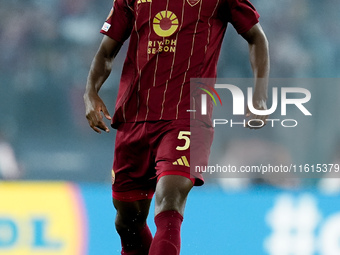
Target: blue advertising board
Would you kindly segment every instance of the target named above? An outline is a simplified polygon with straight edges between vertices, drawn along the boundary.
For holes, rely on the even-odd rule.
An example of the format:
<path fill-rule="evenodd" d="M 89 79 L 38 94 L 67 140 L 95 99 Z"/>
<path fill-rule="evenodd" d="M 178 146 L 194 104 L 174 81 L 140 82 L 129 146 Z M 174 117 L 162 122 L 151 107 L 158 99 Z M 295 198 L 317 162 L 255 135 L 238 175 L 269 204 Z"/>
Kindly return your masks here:
<path fill-rule="evenodd" d="M 246 254 L 259 255 L 333 255 L 340 254 L 340 195 L 324 195 L 314 190 L 288 191 L 259 187 L 237 192 L 225 192 L 219 188 L 212 188 L 208 186 L 200 188 L 194 188 L 189 197 L 182 227 L 182 244 L 181 255 L 225 254 L 242 255 Z M 0 188 L 0 254 L 31 255 L 42 254 L 74 255 L 120 254 L 120 241 L 114 227 L 115 210 L 112 205 L 110 185 L 97 184 L 47 183 L 1 183 Z M 148 223 L 153 234 L 156 230 L 153 220 L 154 214 L 151 208 Z"/>

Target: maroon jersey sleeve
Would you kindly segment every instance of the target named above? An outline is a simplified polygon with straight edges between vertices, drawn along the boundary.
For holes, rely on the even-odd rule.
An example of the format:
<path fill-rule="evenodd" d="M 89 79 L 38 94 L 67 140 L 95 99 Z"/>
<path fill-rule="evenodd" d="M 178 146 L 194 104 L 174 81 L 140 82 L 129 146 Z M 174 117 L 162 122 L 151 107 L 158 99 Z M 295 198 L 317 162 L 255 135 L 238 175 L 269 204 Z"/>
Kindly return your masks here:
<path fill-rule="evenodd" d="M 109 15 L 102 28 L 100 32 L 119 42 L 123 43 L 130 35 L 132 30 L 134 21 L 134 17 L 131 9 L 129 5 L 128 0 L 115 0 L 112 8 Z"/>
<path fill-rule="evenodd" d="M 239 34 L 245 33 L 246 32 L 259 22 L 259 18 L 260 16 L 253 5 L 247 0 L 228 0 L 229 4 L 230 11 L 229 16 L 229 21 L 234 27 Z"/>

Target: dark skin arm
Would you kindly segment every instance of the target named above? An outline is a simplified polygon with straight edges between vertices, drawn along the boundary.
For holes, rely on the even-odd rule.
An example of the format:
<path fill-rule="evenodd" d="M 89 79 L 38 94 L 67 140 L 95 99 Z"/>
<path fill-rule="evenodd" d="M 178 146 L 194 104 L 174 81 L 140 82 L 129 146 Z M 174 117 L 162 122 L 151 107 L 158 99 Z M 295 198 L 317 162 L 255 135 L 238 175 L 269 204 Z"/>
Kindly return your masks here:
<path fill-rule="evenodd" d="M 254 76 L 255 80 L 254 92 L 253 97 L 253 105 L 255 109 L 260 110 L 267 110 L 267 104 L 266 106 L 267 97 L 268 83 L 270 64 L 269 57 L 269 53 L 268 42 L 266 37 L 259 23 L 251 28 L 248 32 L 242 34 L 243 38 L 248 42 L 249 48 L 250 61 Z M 265 122 L 268 116 L 264 115 L 258 115 L 251 113 L 248 108 L 246 115 L 250 119 L 259 119 Z"/>
<path fill-rule="evenodd" d="M 113 61 L 115 57 L 121 48 L 121 44 L 107 36 L 104 36 L 102 41 L 96 54 L 92 62 L 90 70 L 88 75 L 86 89 L 84 95 L 84 100 L 86 112 L 86 117 L 91 128 L 98 133 L 101 133 L 101 129 L 102 130 L 109 133 L 109 129 L 105 123 L 103 119 L 103 115 L 109 120 L 111 120 L 111 117 L 104 103 L 98 94 L 101 87 L 109 76 L 111 72 Z"/>

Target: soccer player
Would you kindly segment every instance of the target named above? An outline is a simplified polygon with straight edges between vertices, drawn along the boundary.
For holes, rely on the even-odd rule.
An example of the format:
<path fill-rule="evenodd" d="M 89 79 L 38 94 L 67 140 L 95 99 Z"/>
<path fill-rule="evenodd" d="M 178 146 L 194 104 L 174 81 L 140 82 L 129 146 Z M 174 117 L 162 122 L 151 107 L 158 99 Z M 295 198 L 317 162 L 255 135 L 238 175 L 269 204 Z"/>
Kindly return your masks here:
<path fill-rule="evenodd" d="M 208 120 L 201 119 L 197 113 L 195 118 L 190 112 L 190 78 L 211 78 L 216 76 L 216 68 L 223 37 L 230 22 L 249 44 L 250 60 L 255 79 L 255 88 L 253 98 L 253 106 L 260 110 L 266 108 L 269 59 L 267 39 L 259 23 L 259 15 L 251 3 L 247 0 L 115 0 L 111 12 L 101 30 L 104 36 L 90 68 L 84 98 L 87 118 L 90 126 L 98 133 L 110 131 L 104 120 L 103 115 L 111 121 L 111 126 L 117 129 L 112 174 L 112 189 L 113 203 L 117 211 L 115 225 L 121 240 L 123 254 L 175 255 L 180 253 L 180 232 L 187 196 L 192 187 L 202 185 L 204 180 L 200 174 L 190 175 L 190 161 L 194 158 L 201 165 L 207 165 L 213 134 L 213 130 Z M 121 46 L 129 37 L 130 42 L 121 77 L 115 111 L 112 119 L 98 92 L 110 73 L 113 61 Z M 151 199 L 155 194 L 155 222 L 157 230 L 153 238 L 146 223 Z M 206 138 L 201 141 L 193 141 L 190 135 L 194 129 L 200 129 L 200 133 Z M 266 120 L 266 116 L 250 115 L 252 119 Z M 208 116 L 212 116 L 210 108 Z M 189 147 L 195 142 L 194 148 Z"/>

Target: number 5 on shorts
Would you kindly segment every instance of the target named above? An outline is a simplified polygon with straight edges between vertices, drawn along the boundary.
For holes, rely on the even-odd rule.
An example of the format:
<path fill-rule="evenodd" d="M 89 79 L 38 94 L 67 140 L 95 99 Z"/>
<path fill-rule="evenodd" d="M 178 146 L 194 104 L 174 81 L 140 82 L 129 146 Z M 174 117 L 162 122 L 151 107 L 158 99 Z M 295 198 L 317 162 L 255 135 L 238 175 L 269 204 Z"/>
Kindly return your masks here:
<path fill-rule="evenodd" d="M 178 146 L 177 145 L 176 150 L 180 151 L 187 150 L 189 148 L 190 144 L 190 140 L 189 135 L 190 137 L 191 133 L 190 131 L 180 131 L 178 137 L 179 141 L 180 140 L 184 139 L 185 141 L 185 142 L 184 146 Z"/>

